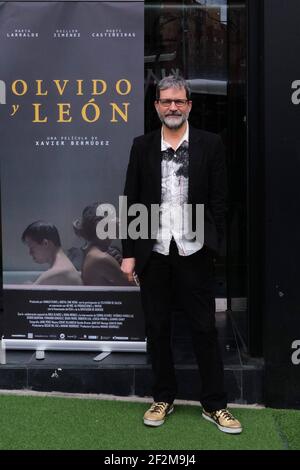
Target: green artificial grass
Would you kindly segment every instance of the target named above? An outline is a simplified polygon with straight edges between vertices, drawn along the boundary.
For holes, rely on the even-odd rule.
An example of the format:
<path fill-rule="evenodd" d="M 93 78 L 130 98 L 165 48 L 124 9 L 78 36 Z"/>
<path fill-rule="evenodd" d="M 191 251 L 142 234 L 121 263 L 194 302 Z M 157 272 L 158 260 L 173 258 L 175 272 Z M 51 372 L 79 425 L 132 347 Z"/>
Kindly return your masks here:
<path fill-rule="evenodd" d="M 287 448 L 291 450 L 300 450 L 300 411 L 296 410 L 274 410 L 274 419 L 277 423 L 277 427 L 282 436 L 282 438 L 285 443 Z"/>
<path fill-rule="evenodd" d="M 0 450 L 37 450 L 58 449 L 65 450 L 74 449 L 135 450 L 139 449 L 150 450 L 267 450 L 300 449 L 300 411 L 265 409 L 261 410 L 249 409 L 232 409 L 233 414 L 244 424 L 244 432 L 239 435 L 230 435 L 220 432 L 217 427 L 201 418 L 201 407 L 176 405 L 174 413 L 168 417 L 164 425 L 158 428 L 149 428 L 142 423 L 142 415 L 149 405 L 142 403 L 69 398 L 1 395 L 0 400 Z"/>

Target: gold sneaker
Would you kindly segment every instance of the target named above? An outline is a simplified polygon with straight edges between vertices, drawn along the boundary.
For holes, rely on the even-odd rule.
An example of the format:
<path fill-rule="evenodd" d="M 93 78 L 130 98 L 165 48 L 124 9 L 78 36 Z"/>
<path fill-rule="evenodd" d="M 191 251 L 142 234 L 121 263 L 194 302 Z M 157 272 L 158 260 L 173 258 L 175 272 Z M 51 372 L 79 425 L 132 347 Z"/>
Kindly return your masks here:
<path fill-rule="evenodd" d="M 227 409 L 223 409 L 212 412 L 211 413 L 207 412 L 203 409 L 202 417 L 207 420 L 217 425 L 218 429 L 225 433 L 238 434 L 242 432 L 242 425 Z"/>
<path fill-rule="evenodd" d="M 159 426 L 163 424 L 167 415 L 171 414 L 174 410 L 174 408 L 173 404 L 171 404 L 164 402 L 154 402 L 144 415 L 144 424 L 150 426 Z"/>

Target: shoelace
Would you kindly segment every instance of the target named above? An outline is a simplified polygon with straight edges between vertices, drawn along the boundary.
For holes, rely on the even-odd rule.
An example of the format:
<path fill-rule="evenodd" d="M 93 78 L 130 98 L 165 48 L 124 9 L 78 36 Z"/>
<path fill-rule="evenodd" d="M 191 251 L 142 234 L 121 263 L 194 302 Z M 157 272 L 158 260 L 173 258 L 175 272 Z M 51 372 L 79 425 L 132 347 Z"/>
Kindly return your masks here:
<path fill-rule="evenodd" d="M 229 421 L 234 421 L 235 419 L 233 416 L 228 410 L 224 409 L 225 410 L 221 410 L 214 413 L 215 414 L 217 418 L 221 416 L 225 419 Z"/>
<path fill-rule="evenodd" d="M 156 413 L 160 413 L 166 409 L 168 405 L 162 402 L 157 402 L 159 403 L 154 403 L 151 407 L 151 412 Z"/>

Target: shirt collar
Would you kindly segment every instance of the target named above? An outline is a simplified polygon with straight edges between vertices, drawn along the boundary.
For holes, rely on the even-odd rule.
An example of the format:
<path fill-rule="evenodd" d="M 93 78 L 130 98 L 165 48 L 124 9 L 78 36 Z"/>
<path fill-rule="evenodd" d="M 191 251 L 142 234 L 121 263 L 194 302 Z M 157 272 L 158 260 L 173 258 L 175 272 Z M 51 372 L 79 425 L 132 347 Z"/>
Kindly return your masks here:
<path fill-rule="evenodd" d="M 185 141 L 189 142 L 189 124 L 187 120 L 187 123 L 186 130 L 182 138 L 178 144 L 176 150 L 180 147 L 181 144 Z M 163 133 L 163 126 L 161 129 L 161 150 L 163 151 L 172 146 L 168 143 L 168 142 L 164 140 Z"/>

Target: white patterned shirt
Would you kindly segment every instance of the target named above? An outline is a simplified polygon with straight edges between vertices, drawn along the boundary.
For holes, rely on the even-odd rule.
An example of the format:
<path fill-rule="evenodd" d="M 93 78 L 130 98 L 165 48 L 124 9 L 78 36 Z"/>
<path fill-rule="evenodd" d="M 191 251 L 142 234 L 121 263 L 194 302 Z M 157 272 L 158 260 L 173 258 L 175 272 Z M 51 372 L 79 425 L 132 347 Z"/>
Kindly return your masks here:
<path fill-rule="evenodd" d="M 184 205 L 188 203 L 188 173 L 189 155 L 188 151 L 189 143 L 189 126 L 187 122 L 186 131 L 179 143 L 175 151 L 169 143 L 164 140 L 162 128 L 161 135 L 161 148 L 162 156 L 161 169 L 162 177 L 161 188 L 160 223 L 158 236 L 154 245 L 153 251 L 165 255 L 169 254 L 170 243 L 173 236 L 177 246 L 179 255 L 184 256 L 190 255 L 200 250 L 203 246 L 196 240 L 192 240 L 187 238 L 188 228 L 188 212 Z"/>

